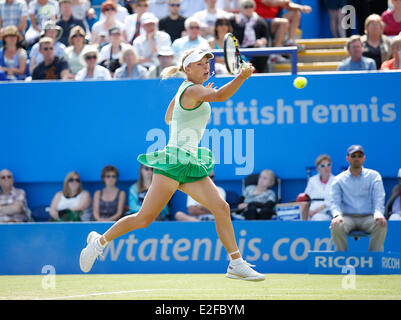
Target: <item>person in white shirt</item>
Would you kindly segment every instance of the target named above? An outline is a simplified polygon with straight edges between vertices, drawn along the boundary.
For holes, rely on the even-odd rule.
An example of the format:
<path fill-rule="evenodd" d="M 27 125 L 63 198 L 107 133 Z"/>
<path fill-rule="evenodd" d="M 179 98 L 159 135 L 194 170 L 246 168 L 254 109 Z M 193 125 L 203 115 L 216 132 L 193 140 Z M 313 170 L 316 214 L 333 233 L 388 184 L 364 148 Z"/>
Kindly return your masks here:
<path fill-rule="evenodd" d="M 311 202 L 301 202 L 301 207 L 302 217 L 308 217 L 308 220 L 317 221 L 327 221 L 332 219 L 332 217 L 329 209 L 330 203 L 330 191 L 334 176 L 331 172 L 332 168 L 332 162 L 330 157 L 326 154 L 322 154 L 316 158 L 315 165 L 318 173 L 310 178 L 305 189 L 305 193 L 311 198 Z"/>
<path fill-rule="evenodd" d="M 226 11 L 216 8 L 216 0 L 204 0 L 206 5 L 206 9 L 196 12 L 193 16 L 198 19 L 201 23 L 201 35 L 207 39 L 212 38 L 214 31 L 215 23 L 218 18 L 224 18 L 229 19 L 233 15 Z"/>
<path fill-rule="evenodd" d="M 118 3 L 120 1 L 118 0 L 110 0 L 112 1 L 116 4 L 117 8 L 116 7 L 116 12 L 115 19 L 122 23 L 124 23 L 125 19 L 127 18 L 129 14 L 127 8 L 126 8 Z M 99 20 L 100 21 L 104 20 L 106 17 L 104 13 L 102 12 L 101 12 Z"/>
<path fill-rule="evenodd" d="M 82 55 L 84 61 L 87 66 L 80 70 L 75 77 L 75 80 L 83 81 L 86 80 L 111 80 L 112 78 L 108 69 L 97 64 L 98 60 L 98 53 L 97 48 L 93 45 L 87 45 Z"/>
<path fill-rule="evenodd" d="M 134 47 L 139 56 L 139 64 L 140 64 L 149 69 L 150 67 L 158 64 L 158 52 L 161 47 L 171 46 L 171 38 L 166 32 L 158 30 L 158 21 L 157 17 L 150 13 L 144 13 L 141 19 L 141 24 L 145 32 L 135 39 L 133 43 L 133 47 Z"/>
<path fill-rule="evenodd" d="M 149 12 L 149 4 L 148 0 L 137 0 L 133 5 L 134 13 L 130 15 L 125 19 L 124 24 L 123 34 L 124 40 L 128 43 L 133 44 L 133 42 L 139 35 L 143 33 L 143 29 L 141 26 L 141 19 L 143 14 Z"/>

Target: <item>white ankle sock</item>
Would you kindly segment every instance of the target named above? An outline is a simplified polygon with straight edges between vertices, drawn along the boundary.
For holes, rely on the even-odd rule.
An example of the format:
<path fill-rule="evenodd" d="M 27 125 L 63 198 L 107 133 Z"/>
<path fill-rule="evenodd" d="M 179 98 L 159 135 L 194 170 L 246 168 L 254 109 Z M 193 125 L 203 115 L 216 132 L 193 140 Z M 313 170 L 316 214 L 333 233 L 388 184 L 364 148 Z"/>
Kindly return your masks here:
<path fill-rule="evenodd" d="M 96 246 L 99 250 L 103 250 L 106 246 L 108 243 L 108 242 L 105 238 L 104 236 L 99 237 L 96 241 L 95 240 Z M 105 242 L 103 246 L 100 241 L 100 239 L 103 237 L 104 242 Z"/>

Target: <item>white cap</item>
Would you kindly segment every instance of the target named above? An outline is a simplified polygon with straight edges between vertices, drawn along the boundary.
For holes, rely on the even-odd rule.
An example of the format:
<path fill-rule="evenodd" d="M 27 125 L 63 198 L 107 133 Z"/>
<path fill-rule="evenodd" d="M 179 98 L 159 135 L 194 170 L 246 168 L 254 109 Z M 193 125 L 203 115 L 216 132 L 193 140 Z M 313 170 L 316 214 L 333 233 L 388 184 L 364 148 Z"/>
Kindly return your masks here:
<path fill-rule="evenodd" d="M 142 15 L 141 19 L 141 22 L 142 24 L 153 23 L 157 24 L 159 21 L 157 17 L 152 13 L 148 12 L 146 12 Z"/>
<path fill-rule="evenodd" d="M 206 54 L 209 59 L 211 59 L 215 56 L 209 51 L 205 51 L 199 48 L 198 48 L 194 51 L 184 59 L 183 66 L 184 71 L 186 67 L 191 63 L 199 61 L 200 61 Z"/>
<path fill-rule="evenodd" d="M 396 177 L 401 178 L 401 167 L 398 172 L 398 176 Z"/>

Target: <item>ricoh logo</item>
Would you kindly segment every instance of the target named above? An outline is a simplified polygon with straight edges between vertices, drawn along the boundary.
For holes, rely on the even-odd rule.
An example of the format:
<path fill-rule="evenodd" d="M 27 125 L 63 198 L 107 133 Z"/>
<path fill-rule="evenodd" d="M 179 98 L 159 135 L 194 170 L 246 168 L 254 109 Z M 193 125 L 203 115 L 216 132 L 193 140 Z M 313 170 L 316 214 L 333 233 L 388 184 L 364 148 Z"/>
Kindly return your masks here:
<path fill-rule="evenodd" d="M 362 257 L 352 256 L 347 257 L 343 256 L 315 256 L 315 268 L 331 268 L 335 267 L 337 268 L 341 268 L 345 266 L 351 266 L 355 268 L 373 268 L 373 256 L 368 257 L 360 256 Z"/>
<path fill-rule="evenodd" d="M 400 260 L 399 258 L 387 257 L 382 257 L 381 261 L 383 270 L 384 269 L 389 269 L 393 270 L 396 269 L 400 269 Z"/>

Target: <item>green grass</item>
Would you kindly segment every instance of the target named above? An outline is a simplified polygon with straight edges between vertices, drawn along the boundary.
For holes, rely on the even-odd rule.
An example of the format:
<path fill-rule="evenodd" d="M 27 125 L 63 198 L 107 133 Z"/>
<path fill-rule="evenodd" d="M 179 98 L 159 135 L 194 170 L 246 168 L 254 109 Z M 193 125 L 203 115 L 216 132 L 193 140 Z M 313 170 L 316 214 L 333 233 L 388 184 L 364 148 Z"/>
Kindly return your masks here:
<path fill-rule="evenodd" d="M 144 274 L 102 275 L 87 274 L 89 275 L 56 275 L 55 279 L 56 289 L 43 289 L 42 282 L 46 283 L 46 275 L 40 276 L 0 276 L 0 299 L 82 299 L 86 300 L 99 299 L 110 299 L 155 300 L 159 299 L 168 300 L 199 300 L 203 299 L 212 300 L 218 299 L 227 300 L 260 300 L 272 299 L 279 300 L 307 300 L 370 299 L 397 300 L 401 299 L 401 275 L 364 276 L 359 274 L 355 278 L 355 289 L 342 289 L 344 275 L 276 274 L 268 274 L 265 282 L 250 282 L 228 279 L 222 274 Z"/>

